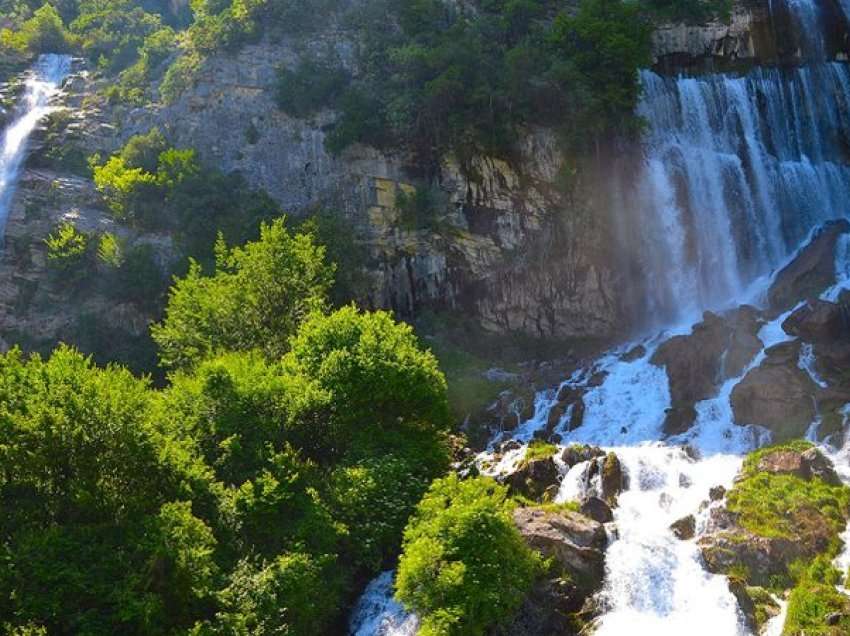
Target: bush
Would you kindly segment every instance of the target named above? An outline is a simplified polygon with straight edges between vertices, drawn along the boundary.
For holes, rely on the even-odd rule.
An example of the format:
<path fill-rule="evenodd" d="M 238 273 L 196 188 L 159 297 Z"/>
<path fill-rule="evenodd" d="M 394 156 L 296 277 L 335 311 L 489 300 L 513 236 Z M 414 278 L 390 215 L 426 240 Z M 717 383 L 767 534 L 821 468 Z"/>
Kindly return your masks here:
<path fill-rule="evenodd" d="M 64 53 L 69 51 L 71 47 L 70 39 L 60 15 L 51 4 L 44 4 L 33 13 L 32 17 L 22 23 L 18 32 L 6 31 L 2 39 L 11 47 L 19 51 L 31 54 L 48 53 Z"/>
<path fill-rule="evenodd" d="M 279 108 L 291 116 L 305 118 L 324 108 L 331 107 L 336 96 L 340 95 L 350 81 L 350 75 L 336 63 L 310 56 L 304 56 L 295 69 L 281 68 L 278 72 L 276 99 Z"/>
<path fill-rule="evenodd" d="M 422 620 L 420 632 L 423 636 L 480 635 L 509 617 L 518 609 L 537 576 L 542 572 L 542 558 L 527 547 L 511 519 L 512 505 L 505 489 L 486 477 L 462 481 L 454 474 L 434 483 L 418 507 L 404 534 L 404 545 L 396 582 L 397 595 L 407 608 L 418 613 Z"/>
<path fill-rule="evenodd" d="M 215 273 L 205 277 L 197 263 L 193 263 L 188 274 L 177 282 L 170 292 L 165 321 L 153 327 L 152 334 L 160 349 L 160 360 L 165 367 L 176 368 L 191 366 L 221 350 L 240 351 L 258 349 L 273 360 L 289 349 L 288 340 L 302 320 L 312 311 L 324 307 L 333 276 L 333 267 L 324 262 L 324 249 L 316 245 L 308 234 L 290 235 L 282 219 L 262 227 L 260 239 L 241 248 L 228 249 L 222 241 L 217 248 Z"/>
<path fill-rule="evenodd" d="M 445 379 L 434 356 L 421 348 L 410 326 L 394 322 L 391 316 L 384 312 L 362 313 L 353 307 L 345 307 L 328 316 L 315 314 L 305 321 L 290 342 L 291 350 L 283 360 L 284 369 L 292 375 L 313 381 L 338 407 L 332 415 L 329 449 L 344 447 L 358 432 L 371 426 L 377 426 L 389 431 L 400 429 L 439 431 L 448 429 L 449 421 Z"/>
<path fill-rule="evenodd" d="M 73 223 L 63 221 L 45 240 L 47 251 L 48 264 L 51 268 L 64 272 L 74 272 L 80 274 L 84 274 L 83 268 L 91 253 L 90 249 L 92 242 L 91 236 L 78 230 Z"/>

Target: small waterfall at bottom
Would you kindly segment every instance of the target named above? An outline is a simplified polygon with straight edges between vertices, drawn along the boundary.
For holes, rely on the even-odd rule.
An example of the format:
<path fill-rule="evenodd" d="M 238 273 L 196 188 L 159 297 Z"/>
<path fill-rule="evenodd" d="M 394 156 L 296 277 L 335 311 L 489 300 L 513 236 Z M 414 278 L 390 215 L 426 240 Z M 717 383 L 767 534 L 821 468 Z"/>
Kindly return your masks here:
<path fill-rule="evenodd" d="M 709 500 L 709 489 L 719 486 L 730 487 L 741 464 L 739 456 L 719 455 L 702 460 L 693 459 L 681 448 L 653 445 L 644 447 L 614 449 L 629 476 L 630 488 L 620 495 L 615 517 L 618 538 L 609 546 L 606 559 L 606 581 L 601 597 L 604 612 L 594 633 L 598 636 L 622 636 L 629 633 L 677 636 L 685 632 L 700 633 L 701 626 L 709 626 L 714 635 L 743 636 L 747 632 L 735 598 L 730 591 L 725 577 L 707 573 L 703 567 L 699 549 L 694 541 L 682 541 L 676 538 L 670 528 L 673 523 L 699 509 L 702 502 Z M 705 508 L 697 521 L 697 534 L 707 522 L 709 508 Z"/>
<path fill-rule="evenodd" d="M 4 131 L 0 148 L 0 238 L 3 235 L 20 169 L 26 155 L 27 142 L 41 119 L 51 111 L 50 101 L 58 92 L 61 82 L 70 73 L 71 57 L 64 55 L 46 54 L 40 56 L 25 83 L 26 87 L 24 94 L 16 108 L 13 118 Z"/>

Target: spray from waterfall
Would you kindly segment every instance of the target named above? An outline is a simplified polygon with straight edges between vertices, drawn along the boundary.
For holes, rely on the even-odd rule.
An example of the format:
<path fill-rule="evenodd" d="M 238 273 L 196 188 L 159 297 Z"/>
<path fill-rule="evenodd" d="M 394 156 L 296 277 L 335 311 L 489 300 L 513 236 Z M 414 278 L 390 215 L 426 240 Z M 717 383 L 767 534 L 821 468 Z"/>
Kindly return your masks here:
<path fill-rule="evenodd" d="M 25 83 L 25 91 L 15 111 L 13 118 L 4 131 L 0 148 L 0 238 L 4 235 L 5 228 L 14 191 L 26 153 L 28 140 L 42 118 L 51 111 L 50 99 L 58 93 L 62 81 L 70 71 L 71 57 L 63 55 L 46 54 L 40 56 Z"/>

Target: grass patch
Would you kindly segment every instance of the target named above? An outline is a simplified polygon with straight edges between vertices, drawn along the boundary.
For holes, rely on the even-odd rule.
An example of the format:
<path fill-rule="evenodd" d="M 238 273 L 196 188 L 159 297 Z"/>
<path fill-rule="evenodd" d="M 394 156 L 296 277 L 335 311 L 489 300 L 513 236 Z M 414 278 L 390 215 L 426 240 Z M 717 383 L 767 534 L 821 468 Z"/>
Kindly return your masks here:
<path fill-rule="evenodd" d="M 534 461 L 549 459 L 557 453 L 557 446 L 542 440 L 533 440 L 527 447 L 525 456 L 521 462 L 521 466 L 524 466 Z"/>
<path fill-rule="evenodd" d="M 775 474 L 758 471 L 758 465 L 763 457 L 779 450 L 804 451 L 812 447 L 808 442 L 793 442 L 786 445 L 761 450 L 752 454 L 745 460 L 742 477 L 727 496 L 727 504 L 730 511 L 739 515 L 739 523 L 741 527 L 763 537 L 798 540 L 814 534 L 823 534 L 823 525 L 828 526 L 829 534 L 837 537 L 845 528 L 848 508 L 850 510 L 850 487 L 830 485 L 817 478 L 806 480 L 790 474 Z"/>
<path fill-rule="evenodd" d="M 831 556 L 823 555 L 814 560 L 799 576 L 799 581 L 789 597 L 788 614 L 783 632 L 783 636 L 795 636 L 802 633 L 808 636 L 841 636 L 850 633 L 850 600 L 834 587 L 841 582 L 841 573 L 831 565 Z M 834 625 L 827 625 L 827 617 L 835 613 L 842 614 Z"/>

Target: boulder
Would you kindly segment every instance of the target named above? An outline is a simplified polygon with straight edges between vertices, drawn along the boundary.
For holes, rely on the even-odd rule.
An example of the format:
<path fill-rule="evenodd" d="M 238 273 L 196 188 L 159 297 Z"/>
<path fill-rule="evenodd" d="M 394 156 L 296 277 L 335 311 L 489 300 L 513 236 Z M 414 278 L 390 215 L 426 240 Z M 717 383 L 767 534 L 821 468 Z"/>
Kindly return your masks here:
<path fill-rule="evenodd" d="M 568 575 L 582 594 L 589 595 L 601 588 L 604 576 L 604 554 L 607 544 L 607 539 L 604 527 L 600 523 L 580 514 L 567 511 L 559 513 L 548 512 L 538 508 L 518 508 L 513 515 L 514 523 L 529 546 L 542 553 L 544 557 L 553 559 L 563 572 Z"/>
<path fill-rule="evenodd" d="M 601 498 L 605 500 L 610 506 L 616 506 L 617 500 L 620 495 L 626 487 L 626 476 L 624 472 L 620 461 L 616 454 L 610 453 L 606 456 L 602 466 L 601 483 Z"/>
<path fill-rule="evenodd" d="M 818 478 L 831 485 L 841 485 L 841 481 L 835 470 L 831 461 L 816 448 L 812 448 L 802 452 L 787 450 L 778 450 L 765 455 L 759 460 L 758 471 L 776 474 L 791 474 L 805 480 L 810 480 L 814 478 Z"/>
<path fill-rule="evenodd" d="M 714 502 L 719 501 L 725 498 L 727 492 L 725 487 L 721 486 L 717 486 L 710 489 L 709 493 L 709 497 L 710 501 Z"/>
<path fill-rule="evenodd" d="M 672 406 L 690 405 L 713 396 L 716 392 L 719 382 L 722 355 L 726 348 L 728 333 L 723 319 L 710 312 L 706 312 L 703 321 L 694 327 L 692 334 L 672 337 L 657 348 L 651 360 L 654 365 L 665 367 L 669 378 Z"/>
<path fill-rule="evenodd" d="M 529 460 L 521 462 L 516 471 L 502 478 L 505 484 L 509 486 L 513 492 L 517 493 L 529 498 L 538 500 L 542 499 L 551 488 L 557 488 L 560 481 L 560 473 L 557 465 L 552 457 Z"/>
<path fill-rule="evenodd" d="M 688 540 L 693 539 L 696 533 L 696 519 L 692 514 L 685 517 L 674 522 L 670 527 L 674 535 L 681 540 Z"/>
<path fill-rule="evenodd" d="M 799 542 L 785 538 L 772 538 L 762 537 L 737 528 L 732 530 L 706 535 L 700 538 L 699 543 L 706 568 L 710 573 L 727 574 L 745 569 L 749 576 L 748 581 L 752 584 L 768 586 L 772 584 L 774 577 L 786 577 L 789 565 L 799 558 L 813 556 Z"/>
<path fill-rule="evenodd" d="M 772 431 L 777 442 L 803 436 L 816 417 L 816 397 L 819 388 L 805 371 L 799 368 L 800 342 L 791 342 L 778 345 L 766 351 L 766 358 L 759 367 L 750 371 L 732 391 L 731 402 L 736 423 L 740 425 L 760 425 Z"/>
<path fill-rule="evenodd" d="M 562 451 L 561 460 L 569 467 L 601 457 L 605 457 L 606 453 L 601 448 L 577 444 L 572 444 Z"/>
<path fill-rule="evenodd" d="M 827 344 L 838 341 L 848 334 L 848 325 L 842 308 L 837 304 L 820 300 L 810 300 L 800 307 L 786 319 L 782 326 L 783 330 L 790 335 L 801 338 L 804 342 Z"/>
<path fill-rule="evenodd" d="M 850 222 L 843 219 L 826 223 L 815 235 L 808 245 L 803 248 L 793 261 L 777 274 L 768 292 L 768 301 L 771 309 L 777 314 L 792 308 L 802 300 L 819 296 L 830 286 L 834 284 L 836 279 L 835 264 L 835 250 L 837 241 L 842 234 L 850 233 Z"/>
<path fill-rule="evenodd" d="M 582 503 L 580 513 L 600 523 L 605 524 L 613 521 L 613 512 L 610 506 L 603 500 L 597 497 L 590 497 Z"/>
<path fill-rule="evenodd" d="M 549 636 L 554 633 L 569 636 L 575 633 L 573 615 L 581 610 L 587 597 L 567 577 L 546 578 L 537 582 L 510 621 L 495 627 L 489 632 L 490 636 Z"/>
<path fill-rule="evenodd" d="M 695 403 L 716 396 L 721 385 L 726 379 L 740 375 L 746 366 L 763 347 L 757 336 L 761 323 L 758 312 L 754 308 L 745 306 L 724 316 L 706 312 L 701 323 L 694 327 L 691 334 L 673 337 L 659 346 L 651 360 L 654 365 L 665 367 L 669 380 L 672 407 L 666 413 L 664 431 L 669 436 L 680 434 L 690 429 L 696 418 Z"/>

